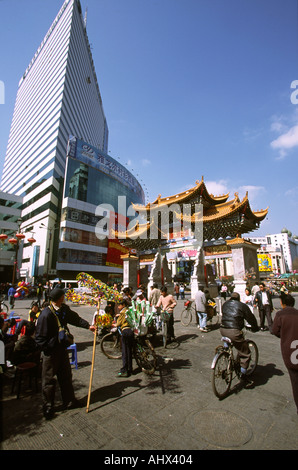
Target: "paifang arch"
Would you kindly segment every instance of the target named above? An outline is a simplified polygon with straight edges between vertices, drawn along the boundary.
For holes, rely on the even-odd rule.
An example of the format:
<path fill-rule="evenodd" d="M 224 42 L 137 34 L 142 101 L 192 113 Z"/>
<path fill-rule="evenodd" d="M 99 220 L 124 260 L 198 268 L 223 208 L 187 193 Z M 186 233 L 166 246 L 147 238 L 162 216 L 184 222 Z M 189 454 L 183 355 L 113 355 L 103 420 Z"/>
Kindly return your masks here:
<path fill-rule="evenodd" d="M 209 193 L 202 177 L 201 181 L 196 181 L 195 186 L 181 193 L 168 197 L 158 196 L 155 201 L 146 205 L 132 205 L 139 216 L 126 232 L 120 232 L 114 231 L 114 235 L 126 248 L 132 248 L 139 252 L 150 249 L 161 248 L 166 248 L 168 241 L 172 239 L 180 232 L 180 237 L 194 238 L 197 227 L 201 228 L 201 234 L 202 242 L 212 240 L 231 238 L 240 238 L 242 234 L 246 234 L 258 229 L 261 223 L 268 214 L 268 209 L 257 211 L 252 211 L 248 197 L 248 191 L 241 201 L 237 192 L 233 198 L 229 200 L 229 194 L 215 196 Z"/>

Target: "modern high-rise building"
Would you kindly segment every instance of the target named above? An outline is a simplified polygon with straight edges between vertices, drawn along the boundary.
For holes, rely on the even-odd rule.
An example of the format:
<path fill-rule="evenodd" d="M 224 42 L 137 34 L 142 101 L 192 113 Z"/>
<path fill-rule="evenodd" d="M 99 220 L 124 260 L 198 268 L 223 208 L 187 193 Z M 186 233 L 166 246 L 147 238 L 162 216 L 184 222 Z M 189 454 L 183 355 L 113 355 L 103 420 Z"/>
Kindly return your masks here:
<path fill-rule="evenodd" d="M 281 233 L 269 234 L 264 237 L 260 237 L 250 238 L 250 242 L 251 241 L 255 243 L 260 244 L 261 248 L 271 251 L 277 250 L 283 255 L 284 270 L 282 266 L 278 271 L 283 274 L 285 272 L 290 273 L 295 269 L 293 266 L 295 260 L 295 266 L 298 259 L 298 239 L 296 235 L 292 236 L 292 233 L 286 229 L 282 229 Z M 273 252 L 272 257 L 276 254 Z"/>
<path fill-rule="evenodd" d="M 21 231 L 33 233 L 37 243 L 31 246 L 24 246 L 22 264 L 23 270 L 27 269 L 29 277 L 47 274 L 55 274 L 58 252 L 68 141 L 71 135 L 95 147 L 106 155 L 108 151 L 108 130 L 85 24 L 79 0 L 65 0 L 59 12 L 21 79 L 19 83 L 5 160 L 1 184 L 1 191 L 23 197 L 22 222 Z M 70 182 L 69 191 L 73 199 L 82 200 L 87 174 L 86 166 L 82 165 Z M 76 270 L 76 266 L 72 266 L 71 278 Z"/>

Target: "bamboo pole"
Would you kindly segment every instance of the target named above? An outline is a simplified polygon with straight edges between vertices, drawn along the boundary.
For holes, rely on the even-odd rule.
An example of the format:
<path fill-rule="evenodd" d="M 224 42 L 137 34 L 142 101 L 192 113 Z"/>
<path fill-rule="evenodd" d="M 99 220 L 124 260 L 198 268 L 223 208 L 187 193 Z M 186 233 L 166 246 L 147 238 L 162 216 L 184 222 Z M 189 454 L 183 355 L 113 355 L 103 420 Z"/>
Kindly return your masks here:
<path fill-rule="evenodd" d="M 89 408 L 92 388 L 93 375 L 95 360 L 96 343 L 97 337 L 98 328 L 97 323 L 97 317 L 95 317 L 95 329 L 94 334 L 93 349 L 92 360 L 90 378 L 89 385 L 88 396 L 86 412 L 87 413 L 89 412 Z M 97 313 L 99 314 L 100 306 L 100 301 L 98 301 Z"/>

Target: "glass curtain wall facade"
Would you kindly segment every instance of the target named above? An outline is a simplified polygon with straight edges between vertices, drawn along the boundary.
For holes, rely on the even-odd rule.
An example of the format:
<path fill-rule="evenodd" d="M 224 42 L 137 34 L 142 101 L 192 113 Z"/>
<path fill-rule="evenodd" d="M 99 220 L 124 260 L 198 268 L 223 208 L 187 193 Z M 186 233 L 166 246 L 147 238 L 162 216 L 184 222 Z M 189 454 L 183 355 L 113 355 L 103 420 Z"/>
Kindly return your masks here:
<path fill-rule="evenodd" d="M 30 229 L 36 238 L 35 250 L 38 254 L 38 271 L 34 275 L 42 275 L 55 267 L 58 247 L 62 198 L 66 161 L 66 152 L 69 135 L 76 135 L 106 152 L 108 144 L 108 129 L 84 21 L 81 10 L 81 6 L 79 0 L 65 0 L 58 14 L 19 83 L 7 149 L 1 184 L 1 190 L 23 197 L 22 224 L 23 231 Z M 22 267 L 32 270 L 33 247 L 27 247 L 23 256 L 26 261 Z"/>
<path fill-rule="evenodd" d="M 128 220 L 126 216 L 129 207 L 132 203 L 141 204 L 145 203 L 144 191 L 135 177 L 122 165 L 114 159 L 97 148 L 71 135 L 68 148 L 62 208 L 61 221 L 61 231 L 57 267 L 63 278 L 69 279 L 74 272 L 86 271 L 105 282 L 108 282 L 122 274 L 122 267 L 118 265 L 115 256 L 120 260 L 121 250 L 126 253 L 125 249 L 119 244 L 107 236 L 100 240 L 96 235 L 95 230 L 96 226 L 103 216 L 97 215 L 97 206 L 104 204 L 109 206 L 107 212 L 112 211 L 112 218 L 114 225 L 127 224 Z M 118 255 L 113 255 L 115 248 Z M 119 203 L 119 195 L 123 201 Z"/>

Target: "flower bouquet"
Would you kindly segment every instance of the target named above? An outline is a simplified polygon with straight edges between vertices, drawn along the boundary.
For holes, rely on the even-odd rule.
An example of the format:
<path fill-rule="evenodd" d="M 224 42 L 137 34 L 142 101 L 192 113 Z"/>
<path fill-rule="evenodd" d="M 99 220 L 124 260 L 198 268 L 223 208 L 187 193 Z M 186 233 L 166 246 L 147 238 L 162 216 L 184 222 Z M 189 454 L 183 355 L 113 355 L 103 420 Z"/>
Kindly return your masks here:
<path fill-rule="evenodd" d="M 109 328 L 112 326 L 113 320 L 112 316 L 109 314 L 105 313 L 101 315 L 100 314 L 96 316 L 96 323 L 99 328 Z"/>
<path fill-rule="evenodd" d="M 132 305 L 128 309 L 126 315 L 128 322 L 136 335 L 146 335 L 148 331 L 148 327 L 151 323 L 153 319 L 153 314 L 150 310 L 150 302 L 143 300 L 141 301 L 132 301 Z"/>

